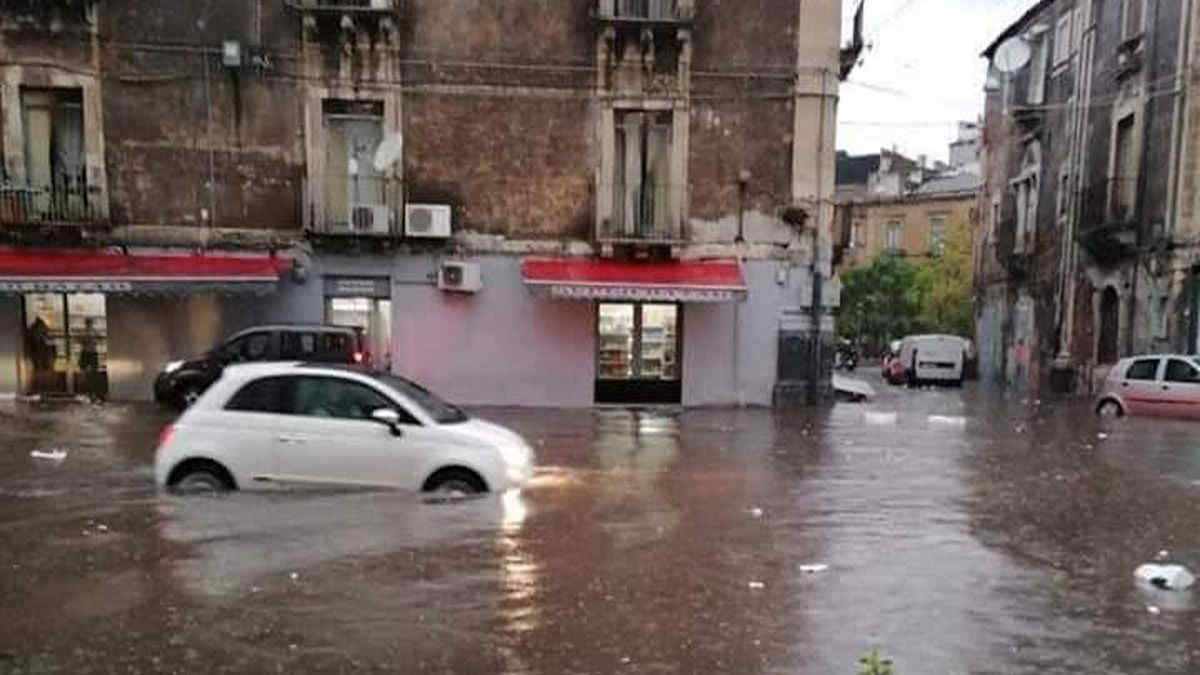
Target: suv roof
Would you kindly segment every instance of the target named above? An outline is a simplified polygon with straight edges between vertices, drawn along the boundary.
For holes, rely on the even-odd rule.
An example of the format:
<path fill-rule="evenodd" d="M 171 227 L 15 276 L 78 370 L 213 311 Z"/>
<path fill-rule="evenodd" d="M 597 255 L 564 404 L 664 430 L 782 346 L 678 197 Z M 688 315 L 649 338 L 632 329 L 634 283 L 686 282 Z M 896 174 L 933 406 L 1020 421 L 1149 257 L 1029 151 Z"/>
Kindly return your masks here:
<path fill-rule="evenodd" d="M 357 326 L 349 326 L 326 324 L 300 324 L 267 324 L 250 327 L 231 334 L 227 339 L 232 339 L 249 333 L 263 331 L 304 331 L 327 332 L 344 332 L 351 331 L 357 333 L 362 333 L 362 328 Z"/>

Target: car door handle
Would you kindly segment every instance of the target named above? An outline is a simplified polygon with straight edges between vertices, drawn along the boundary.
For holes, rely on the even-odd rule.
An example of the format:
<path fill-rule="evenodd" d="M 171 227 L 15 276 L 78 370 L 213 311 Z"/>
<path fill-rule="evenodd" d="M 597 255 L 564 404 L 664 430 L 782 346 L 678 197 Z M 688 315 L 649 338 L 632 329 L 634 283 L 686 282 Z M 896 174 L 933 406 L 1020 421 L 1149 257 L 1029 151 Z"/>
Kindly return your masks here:
<path fill-rule="evenodd" d="M 285 435 L 281 435 L 276 438 L 278 442 L 287 444 L 292 443 L 297 444 L 301 444 L 305 442 L 303 438 L 299 437 Z"/>

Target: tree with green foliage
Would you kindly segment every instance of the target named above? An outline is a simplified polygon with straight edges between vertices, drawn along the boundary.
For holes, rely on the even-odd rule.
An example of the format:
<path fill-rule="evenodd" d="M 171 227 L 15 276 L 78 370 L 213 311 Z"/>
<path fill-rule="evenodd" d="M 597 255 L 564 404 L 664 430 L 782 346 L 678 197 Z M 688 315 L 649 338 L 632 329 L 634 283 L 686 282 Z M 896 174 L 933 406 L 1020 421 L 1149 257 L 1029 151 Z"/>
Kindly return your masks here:
<path fill-rule="evenodd" d="M 877 257 L 867 266 L 856 268 L 843 275 L 842 307 L 839 319 L 839 334 L 855 340 L 870 352 L 882 352 L 889 341 L 914 333 L 943 333 L 970 337 L 972 333 L 973 301 L 971 277 L 971 235 L 966 223 L 956 223 L 948 228 L 947 237 L 927 259 L 910 259 L 899 253 L 887 252 Z"/>

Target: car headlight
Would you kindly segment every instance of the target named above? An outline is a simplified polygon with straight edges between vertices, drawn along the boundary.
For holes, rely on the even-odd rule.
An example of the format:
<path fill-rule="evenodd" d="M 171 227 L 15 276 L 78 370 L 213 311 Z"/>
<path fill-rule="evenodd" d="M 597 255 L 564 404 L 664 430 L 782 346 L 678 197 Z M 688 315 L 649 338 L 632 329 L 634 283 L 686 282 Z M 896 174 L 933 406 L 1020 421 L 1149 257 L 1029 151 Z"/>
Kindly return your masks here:
<path fill-rule="evenodd" d="M 163 369 L 163 373 L 169 374 L 179 369 L 186 363 L 182 360 L 176 360 L 178 361 L 173 361 L 166 364 Z"/>

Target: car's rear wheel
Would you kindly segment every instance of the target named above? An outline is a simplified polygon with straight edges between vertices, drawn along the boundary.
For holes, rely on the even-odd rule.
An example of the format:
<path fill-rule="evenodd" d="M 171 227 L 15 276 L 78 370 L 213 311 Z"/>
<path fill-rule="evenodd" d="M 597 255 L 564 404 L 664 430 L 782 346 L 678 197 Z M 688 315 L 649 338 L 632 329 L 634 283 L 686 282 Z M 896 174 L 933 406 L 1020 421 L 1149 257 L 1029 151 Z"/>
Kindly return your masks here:
<path fill-rule="evenodd" d="M 211 495 L 224 493 L 236 489 L 233 479 L 225 469 L 214 462 L 199 460 L 194 460 L 181 465 L 173 471 L 167 486 L 175 493 L 186 495 Z"/>
<path fill-rule="evenodd" d="M 443 498 L 454 498 L 465 497 L 486 492 L 487 488 L 482 479 L 474 472 L 464 469 L 451 468 L 441 470 L 432 475 L 425 483 L 423 487 L 424 491 Z"/>
<path fill-rule="evenodd" d="M 1115 418 L 1124 416 L 1125 412 L 1120 404 L 1116 400 L 1110 399 L 1106 399 L 1097 405 L 1096 412 L 1098 416 L 1108 418 Z"/>

